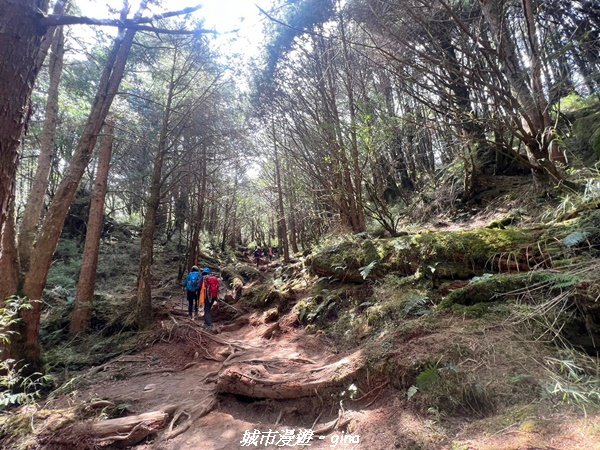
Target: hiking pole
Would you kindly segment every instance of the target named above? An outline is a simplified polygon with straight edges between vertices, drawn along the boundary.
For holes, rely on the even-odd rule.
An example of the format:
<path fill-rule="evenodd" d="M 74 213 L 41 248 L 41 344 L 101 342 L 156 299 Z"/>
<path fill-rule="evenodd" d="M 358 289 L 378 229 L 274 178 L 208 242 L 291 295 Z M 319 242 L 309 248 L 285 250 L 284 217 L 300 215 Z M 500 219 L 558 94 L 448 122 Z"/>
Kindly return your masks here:
<path fill-rule="evenodd" d="M 217 297 L 217 301 L 221 302 L 222 303 L 236 311 L 236 312 L 241 313 L 238 309 L 227 303 L 222 299 Z"/>

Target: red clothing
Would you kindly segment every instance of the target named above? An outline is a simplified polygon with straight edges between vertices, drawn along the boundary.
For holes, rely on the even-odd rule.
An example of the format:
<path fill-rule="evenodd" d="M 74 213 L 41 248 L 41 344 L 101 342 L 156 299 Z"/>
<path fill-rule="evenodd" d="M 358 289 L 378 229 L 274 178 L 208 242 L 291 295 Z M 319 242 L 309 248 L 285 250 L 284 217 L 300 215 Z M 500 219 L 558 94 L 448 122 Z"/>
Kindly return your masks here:
<path fill-rule="evenodd" d="M 208 293 L 211 299 L 216 299 L 218 295 L 219 289 L 219 282 L 218 278 L 213 276 L 208 276 L 210 277 L 205 278 L 206 284 L 208 291 Z"/>

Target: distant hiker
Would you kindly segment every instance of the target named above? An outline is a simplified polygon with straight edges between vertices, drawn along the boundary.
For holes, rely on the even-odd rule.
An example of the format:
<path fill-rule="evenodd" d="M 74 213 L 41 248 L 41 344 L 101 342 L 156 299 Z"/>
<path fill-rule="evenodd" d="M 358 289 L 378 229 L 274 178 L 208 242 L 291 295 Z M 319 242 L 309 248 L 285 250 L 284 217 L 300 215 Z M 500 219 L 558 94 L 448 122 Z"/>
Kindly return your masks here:
<path fill-rule="evenodd" d="M 219 279 L 215 275 L 211 274 L 209 269 L 205 268 L 203 271 L 203 279 L 204 301 L 204 322 L 207 327 L 211 327 L 212 323 L 211 308 L 215 301 L 217 301 L 219 290 Z"/>
<path fill-rule="evenodd" d="M 202 280 L 197 266 L 193 266 L 187 276 L 183 284 L 187 294 L 188 306 L 188 313 L 190 318 L 192 317 L 194 310 L 197 315 L 198 311 L 198 304 L 199 296 Z"/>
<path fill-rule="evenodd" d="M 253 253 L 257 267 L 259 267 L 262 250 L 257 246 L 254 252 Z"/>
<path fill-rule="evenodd" d="M 271 247 L 269 247 L 268 251 L 269 261 L 272 261 L 273 259 L 273 248 Z"/>

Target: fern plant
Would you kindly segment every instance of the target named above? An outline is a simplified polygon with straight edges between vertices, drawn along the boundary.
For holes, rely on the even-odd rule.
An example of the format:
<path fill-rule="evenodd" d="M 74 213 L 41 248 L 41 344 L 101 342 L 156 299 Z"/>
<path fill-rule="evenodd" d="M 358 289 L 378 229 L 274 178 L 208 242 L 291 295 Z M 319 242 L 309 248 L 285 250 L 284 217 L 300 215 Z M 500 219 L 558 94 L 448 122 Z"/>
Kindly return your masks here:
<path fill-rule="evenodd" d="M 20 404 L 33 403 L 39 396 L 40 390 L 49 378 L 39 373 L 35 373 L 28 376 L 23 376 L 23 371 L 26 367 L 19 362 L 13 359 L 0 360 L 0 411 L 11 405 Z M 16 333 L 13 328 L 20 321 L 19 316 L 19 312 L 24 309 L 30 309 L 32 306 L 26 297 L 11 296 L 6 299 L 3 306 L 0 309 L 0 340 L 5 346 L 9 344 L 11 339 Z"/>

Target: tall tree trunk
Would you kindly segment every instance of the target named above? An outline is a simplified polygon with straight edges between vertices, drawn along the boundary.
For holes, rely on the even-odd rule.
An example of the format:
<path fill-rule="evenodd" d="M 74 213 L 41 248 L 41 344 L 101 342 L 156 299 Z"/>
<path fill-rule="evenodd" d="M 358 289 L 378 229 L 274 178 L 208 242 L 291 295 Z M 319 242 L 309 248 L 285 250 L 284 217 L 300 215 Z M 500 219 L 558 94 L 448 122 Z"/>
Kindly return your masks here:
<path fill-rule="evenodd" d="M 290 262 L 289 248 L 287 236 L 287 229 L 285 215 L 281 177 L 281 170 L 278 152 L 278 148 L 274 121 L 272 127 L 274 151 L 276 177 L 276 181 L 278 204 L 278 226 L 280 242 L 279 243 L 279 247 L 283 250 L 284 260 L 285 264 Z"/>
<path fill-rule="evenodd" d="M 201 175 L 200 191 L 198 196 L 197 215 L 194 222 L 188 262 L 188 270 L 197 263 L 199 240 L 199 234 L 202 229 L 204 223 L 206 194 L 207 190 L 207 166 L 208 162 L 207 157 L 207 151 L 205 146 L 202 147 Z"/>
<path fill-rule="evenodd" d="M 42 215 L 44 201 L 48 186 L 49 176 L 54 156 L 54 145 L 56 128 L 58 117 L 59 85 L 63 67 L 64 43 L 64 37 L 62 27 L 58 27 L 54 35 L 49 63 L 49 83 L 44 122 L 40 144 L 40 154 L 38 160 L 32 188 L 28 197 L 19 231 L 18 246 L 22 273 L 27 272 L 32 248 L 36 230 Z"/>
<path fill-rule="evenodd" d="M 521 66 L 518 56 L 516 46 L 506 24 L 505 10 L 506 2 L 497 0 L 479 0 L 482 7 L 483 14 L 489 26 L 498 49 L 498 55 L 502 64 L 502 69 L 515 93 L 521 109 L 525 134 L 524 139 L 528 154 L 528 158 L 535 169 L 533 173 L 536 184 L 541 185 L 546 184 L 549 178 L 557 182 L 565 180 L 554 163 L 548 159 L 548 148 L 550 143 L 547 134 L 547 128 L 550 124 L 547 104 L 541 86 L 541 68 L 538 55 L 534 20 L 530 0 L 523 0 L 523 7 L 525 15 L 529 45 L 529 56 L 531 60 L 531 71 L 529 75 Z"/>
<path fill-rule="evenodd" d="M 112 150 L 114 126 L 108 123 L 104 126 L 105 137 L 99 152 L 98 163 L 94 185 L 91 197 L 89 214 L 81 268 L 75 299 L 74 310 L 71 317 L 69 332 L 72 336 L 85 332 L 89 326 L 91 316 L 97 269 L 99 249 L 103 226 L 105 198 L 107 187 Z"/>
<path fill-rule="evenodd" d="M 59 186 L 47 213 L 31 256 L 29 269 L 25 276 L 24 293 L 33 302 L 33 308 L 21 312 L 20 337 L 11 343 L 11 354 L 15 359 L 24 361 L 29 366 L 27 370 L 37 370 L 41 368 L 41 349 L 39 343 L 41 300 L 51 262 L 67 215 L 84 172 L 91 158 L 96 141 L 124 73 L 127 58 L 136 30 L 127 30 L 124 34 L 119 35 L 110 54 L 99 83 L 98 91 L 95 98 L 82 135 L 65 175 Z"/>
<path fill-rule="evenodd" d="M 38 69 L 36 62 L 41 42 L 46 30 L 38 25 L 38 11 L 46 12 L 47 8 L 47 0 L 22 0 L 20 1 L 1 1 L 0 6 L 0 62 L 0 78 L 2 85 L 0 92 L 0 230 L 4 230 L 4 223 L 10 215 L 10 205 L 15 186 L 18 152 L 28 116 L 28 106 Z M 5 290 L 6 284 L 0 290 Z"/>
<path fill-rule="evenodd" d="M 3 280 L 0 284 L 0 304 L 2 304 L 6 298 L 18 292 L 19 272 L 19 260 L 16 245 L 14 209 L 14 196 L 10 203 L 8 215 L 0 234 L 1 238 L 0 245 L 0 252 L 3 256 L 0 260 L 0 273 Z"/>
<path fill-rule="evenodd" d="M 174 51 L 166 102 L 159 138 L 155 154 L 153 173 L 150 190 L 150 195 L 144 220 L 141 241 L 140 263 L 138 277 L 136 303 L 136 323 L 139 328 L 146 328 L 152 321 L 152 305 L 151 286 L 152 278 L 151 271 L 153 260 L 153 247 L 161 196 L 162 180 L 162 171 L 167 145 L 168 131 L 175 86 L 174 82 L 177 56 L 177 51 Z"/>

